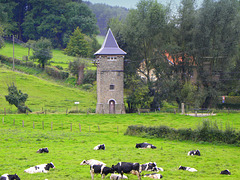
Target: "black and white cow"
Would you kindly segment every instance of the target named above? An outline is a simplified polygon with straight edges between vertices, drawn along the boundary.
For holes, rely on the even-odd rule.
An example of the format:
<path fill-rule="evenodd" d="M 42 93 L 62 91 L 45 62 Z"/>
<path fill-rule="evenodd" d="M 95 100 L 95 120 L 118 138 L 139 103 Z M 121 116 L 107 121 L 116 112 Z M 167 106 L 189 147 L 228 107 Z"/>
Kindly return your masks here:
<path fill-rule="evenodd" d="M 156 149 L 156 146 L 153 145 L 146 142 L 142 143 L 136 144 L 136 148 L 139 148 L 144 149 L 149 148 Z"/>
<path fill-rule="evenodd" d="M 24 172 L 32 174 L 35 173 L 48 173 L 50 169 L 51 168 L 55 168 L 54 164 L 51 162 L 52 163 L 38 165 L 31 167 L 25 170 L 24 171 Z"/>
<path fill-rule="evenodd" d="M 110 179 L 111 180 L 117 180 L 124 179 L 128 179 L 128 177 L 124 175 L 123 176 L 119 174 L 111 174 Z"/>
<path fill-rule="evenodd" d="M 45 148 L 41 148 L 36 152 L 39 153 L 48 153 L 49 151 L 47 147 Z"/>
<path fill-rule="evenodd" d="M 187 167 L 181 166 L 177 169 L 182 170 L 186 170 L 191 172 L 195 172 L 198 171 L 194 168 Z"/>
<path fill-rule="evenodd" d="M 154 162 L 150 162 L 148 163 L 142 164 L 141 167 L 141 171 L 157 171 L 155 172 L 163 171 L 163 168 L 158 168 L 156 163 Z"/>
<path fill-rule="evenodd" d="M 220 172 L 220 174 L 231 175 L 231 172 L 228 170 L 224 170 Z"/>
<path fill-rule="evenodd" d="M 0 178 L 0 180 L 20 180 L 19 176 L 16 174 L 12 175 L 8 174 L 3 174 Z"/>
<path fill-rule="evenodd" d="M 141 179 L 141 174 L 140 176 L 141 171 L 140 167 L 141 169 L 141 167 L 139 163 L 134 163 L 124 162 L 120 162 L 116 165 L 112 165 L 112 167 L 114 171 L 115 172 L 116 172 L 122 175 L 123 178 L 123 173 L 130 173 L 136 175 L 137 175 L 139 180 Z"/>
<path fill-rule="evenodd" d="M 193 151 L 189 151 L 188 154 L 189 155 L 196 155 L 200 156 L 200 151 L 198 150 L 191 150 Z"/>
<path fill-rule="evenodd" d="M 102 179 L 106 178 L 104 177 L 110 173 L 113 173 L 114 172 L 112 168 L 104 166 L 105 165 L 91 165 L 90 168 L 90 172 L 92 180 L 94 180 L 94 175 L 97 174 L 101 174 L 102 178 Z"/>
<path fill-rule="evenodd" d="M 92 159 L 88 160 L 84 160 L 79 164 L 82 165 L 106 165 L 106 164 L 100 161 Z"/>
<path fill-rule="evenodd" d="M 94 150 L 105 150 L 105 144 L 100 144 L 96 146 L 95 145 Z"/>
<path fill-rule="evenodd" d="M 160 174 L 154 173 L 151 174 L 147 174 L 143 176 L 146 177 L 148 177 L 154 179 L 160 179 L 164 177 Z"/>

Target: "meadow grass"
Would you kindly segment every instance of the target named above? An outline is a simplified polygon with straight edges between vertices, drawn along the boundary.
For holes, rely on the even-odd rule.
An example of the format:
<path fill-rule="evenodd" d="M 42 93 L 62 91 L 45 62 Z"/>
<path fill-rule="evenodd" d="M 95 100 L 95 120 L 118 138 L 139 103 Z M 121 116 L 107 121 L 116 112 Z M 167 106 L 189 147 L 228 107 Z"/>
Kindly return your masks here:
<path fill-rule="evenodd" d="M 47 111 L 48 113 L 57 112 L 66 112 L 67 108 L 68 111 L 73 110 L 78 110 L 82 112 L 87 112 L 88 109 L 95 109 L 96 103 L 96 94 L 90 90 L 86 91 L 75 87 L 68 87 L 49 81 L 42 79 L 32 75 L 27 75 L 22 73 L 16 72 L 0 67 L 0 114 L 6 108 L 7 113 L 10 112 L 16 112 L 17 108 L 13 105 L 9 105 L 5 98 L 5 95 L 8 95 L 8 91 L 7 86 L 14 82 L 18 89 L 24 93 L 28 93 L 28 98 L 25 104 L 34 112 L 41 111 Z M 75 105 L 74 102 L 80 102 L 80 105 Z"/>
<path fill-rule="evenodd" d="M 17 173 L 21 179 L 27 180 L 58 179 L 87 180 L 91 179 L 89 171 L 89 166 L 80 166 L 81 161 L 85 159 L 96 159 L 104 162 L 109 166 L 116 164 L 120 161 L 145 163 L 150 162 L 156 162 L 158 166 L 164 169 L 161 173 L 164 179 L 224 179 L 228 178 L 235 179 L 240 179 L 240 172 L 239 168 L 240 154 L 239 147 L 229 145 L 217 144 L 213 144 L 204 142 L 196 143 L 189 141 L 170 141 L 165 139 L 149 138 L 126 136 L 124 134 L 128 125 L 139 124 L 149 126 L 164 124 L 169 126 L 173 121 L 174 126 L 179 128 L 184 127 L 190 127 L 194 128 L 203 118 L 186 116 L 177 114 L 151 114 L 99 115 L 66 115 L 52 114 L 42 115 L 30 114 L 28 115 L 0 115 L 1 131 L 0 157 L 1 163 L 0 173 Z M 56 165 L 56 169 L 51 169 L 48 174 L 30 174 L 24 173 L 24 169 L 39 164 L 47 163 L 52 162 Z M 158 147 L 156 149 L 135 149 L 135 143 L 148 142 Z M 231 114 L 227 116 L 224 114 L 220 114 L 214 117 L 216 119 L 222 119 L 223 123 L 234 120 L 237 116 L 236 114 Z M 194 173 L 177 170 L 180 165 L 193 167 L 199 171 Z M 105 151 L 94 151 L 92 147 L 103 143 L 107 146 Z M 41 147 L 49 147 L 50 154 L 39 154 L 35 152 Z M 187 156 L 188 151 L 198 149 L 203 156 Z M 230 176 L 220 175 L 220 170 L 229 169 L 233 175 Z M 138 179 L 133 175 L 128 175 L 129 179 Z M 96 176 L 95 179 L 100 180 L 101 176 Z M 45 128 L 41 129 L 43 120 Z M 53 124 L 53 130 L 51 130 L 51 121 Z M 81 125 L 81 133 L 79 129 L 79 122 Z M 70 129 L 70 124 L 72 124 L 72 132 Z M 235 129 L 240 129 L 238 124 Z M 24 119 L 24 127 L 21 126 Z M 31 125 L 35 122 L 35 128 Z M 142 172 L 146 174 L 149 172 Z M 109 174 L 106 178 L 108 180 Z"/>

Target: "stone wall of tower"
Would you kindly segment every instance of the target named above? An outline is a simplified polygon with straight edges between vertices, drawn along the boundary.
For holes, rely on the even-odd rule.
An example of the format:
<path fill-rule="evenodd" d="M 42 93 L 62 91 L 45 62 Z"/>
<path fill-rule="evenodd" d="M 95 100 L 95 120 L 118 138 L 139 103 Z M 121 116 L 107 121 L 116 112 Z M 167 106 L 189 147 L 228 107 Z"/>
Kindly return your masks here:
<path fill-rule="evenodd" d="M 124 114 L 125 112 L 124 101 L 124 89 L 123 85 L 124 71 L 124 57 L 123 55 L 119 56 L 115 55 L 103 55 L 96 57 L 97 59 L 97 102 L 96 113 L 104 114 L 108 114 L 109 112 L 109 101 L 113 100 L 115 103 L 115 113 L 118 114 Z"/>

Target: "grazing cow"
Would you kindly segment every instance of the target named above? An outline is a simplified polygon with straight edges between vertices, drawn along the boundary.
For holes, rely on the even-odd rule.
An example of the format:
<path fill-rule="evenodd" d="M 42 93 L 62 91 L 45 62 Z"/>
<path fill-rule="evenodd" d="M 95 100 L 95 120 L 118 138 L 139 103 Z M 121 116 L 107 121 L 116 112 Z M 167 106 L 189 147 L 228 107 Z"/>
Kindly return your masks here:
<path fill-rule="evenodd" d="M 188 154 L 189 155 L 196 155 L 200 156 L 200 151 L 198 150 L 191 150 L 193 151 L 189 151 Z"/>
<path fill-rule="evenodd" d="M 163 171 L 163 169 L 162 168 L 158 168 L 156 163 L 154 161 L 153 163 L 151 162 L 144 164 L 141 165 L 141 171 L 157 171 L 155 172 Z"/>
<path fill-rule="evenodd" d="M 90 172 L 92 180 L 94 180 L 94 174 L 101 174 L 102 178 L 103 180 L 107 174 L 112 173 L 114 172 L 112 168 L 104 166 L 105 165 L 91 165 L 90 168 Z"/>
<path fill-rule="evenodd" d="M 186 170 L 191 172 L 195 172 L 198 171 L 194 168 L 187 167 L 181 166 L 177 169 L 182 170 Z"/>
<path fill-rule="evenodd" d="M 231 172 L 228 170 L 224 170 L 219 173 L 222 174 L 231 175 Z"/>
<path fill-rule="evenodd" d="M 92 159 L 88 160 L 84 160 L 79 164 L 82 165 L 106 165 L 106 164 L 100 161 Z"/>
<path fill-rule="evenodd" d="M 141 174 L 140 176 L 141 171 L 140 169 L 141 167 L 139 163 L 134 163 L 124 162 L 120 162 L 116 165 L 112 165 L 112 167 L 114 171 L 115 172 L 119 173 L 123 178 L 123 173 L 131 173 L 135 175 L 137 175 L 139 180 L 141 179 Z"/>
<path fill-rule="evenodd" d="M 47 147 L 45 148 L 41 148 L 36 152 L 39 153 L 48 153 L 49 151 Z"/>
<path fill-rule="evenodd" d="M 95 145 L 94 150 L 105 150 L 105 145 L 104 144 L 100 144 L 96 146 Z"/>
<path fill-rule="evenodd" d="M 16 174 L 12 175 L 8 174 L 3 174 L 0 178 L 0 180 L 20 180 L 19 176 Z"/>
<path fill-rule="evenodd" d="M 41 172 L 46 173 L 48 173 L 50 169 L 51 168 L 55 168 L 54 164 L 51 162 L 52 163 L 38 165 L 31 167 L 25 170 L 24 171 L 24 172 L 32 174 L 35 173 L 43 173 Z"/>
<path fill-rule="evenodd" d="M 120 174 L 111 174 L 110 179 L 111 180 L 117 180 L 124 179 L 128 179 L 128 177 L 124 175 L 123 174 L 123 178 Z"/>
<path fill-rule="evenodd" d="M 142 143 L 136 144 L 136 148 L 139 148 L 144 149 L 149 148 L 156 149 L 156 146 L 153 145 L 146 142 Z"/>
<path fill-rule="evenodd" d="M 148 174 L 144 175 L 144 177 L 148 177 L 154 179 L 161 179 L 163 176 L 161 174 L 153 173 L 152 174 Z"/>

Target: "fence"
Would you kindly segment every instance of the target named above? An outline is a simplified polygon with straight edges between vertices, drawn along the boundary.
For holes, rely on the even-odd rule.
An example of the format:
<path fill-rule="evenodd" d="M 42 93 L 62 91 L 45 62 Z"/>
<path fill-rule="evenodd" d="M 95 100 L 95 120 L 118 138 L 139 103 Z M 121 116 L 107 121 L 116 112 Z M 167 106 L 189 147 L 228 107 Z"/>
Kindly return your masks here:
<path fill-rule="evenodd" d="M 91 125 L 93 126 L 88 125 L 84 125 L 84 129 L 82 128 L 82 124 L 80 123 L 63 123 L 63 122 L 59 124 L 60 123 L 55 123 L 55 127 L 53 122 L 49 123 L 50 122 L 45 123 L 45 121 L 40 121 L 42 122 L 37 121 L 27 122 L 23 120 L 18 120 L 17 123 L 15 119 L 9 120 L 6 121 L 4 117 L 2 119 L 2 125 L 10 126 L 14 127 L 18 127 L 36 129 L 40 129 L 44 130 L 48 129 L 52 131 L 55 130 L 68 130 L 71 132 L 75 131 L 82 132 L 96 132 L 100 133 L 107 130 L 119 134 L 119 126 L 109 128 L 109 127 L 104 128 L 103 126 L 97 125 Z M 73 129 L 74 128 L 76 129 Z"/>

